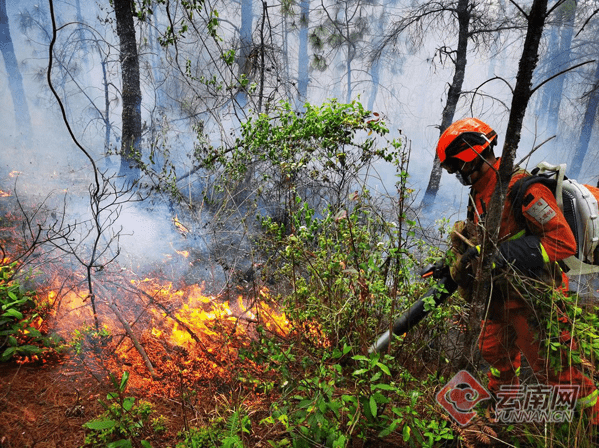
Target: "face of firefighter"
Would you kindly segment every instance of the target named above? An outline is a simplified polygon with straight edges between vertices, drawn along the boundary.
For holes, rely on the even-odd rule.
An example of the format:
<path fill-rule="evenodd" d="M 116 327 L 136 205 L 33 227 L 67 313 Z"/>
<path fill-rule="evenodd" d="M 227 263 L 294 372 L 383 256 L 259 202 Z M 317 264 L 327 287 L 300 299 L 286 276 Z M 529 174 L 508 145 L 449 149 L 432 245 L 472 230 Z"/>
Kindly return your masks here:
<path fill-rule="evenodd" d="M 481 168 L 487 164 L 481 164 L 480 161 L 476 160 L 469 162 L 465 162 L 455 158 L 446 160 L 446 161 L 442 166 L 451 174 L 455 173 L 457 178 L 461 184 L 467 186 L 471 185 L 479 179 L 482 175 Z"/>

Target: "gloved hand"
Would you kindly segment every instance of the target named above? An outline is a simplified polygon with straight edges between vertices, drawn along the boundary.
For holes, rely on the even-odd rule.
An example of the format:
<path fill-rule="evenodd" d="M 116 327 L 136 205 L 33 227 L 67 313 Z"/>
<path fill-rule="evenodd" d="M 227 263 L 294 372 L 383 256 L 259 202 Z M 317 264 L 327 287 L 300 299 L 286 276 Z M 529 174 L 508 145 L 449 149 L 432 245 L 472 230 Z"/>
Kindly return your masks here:
<path fill-rule="evenodd" d="M 469 248 L 462 254 L 454 265 L 450 270 L 453 279 L 460 285 L 468 283 L 472 281 L 477 267 L 478 259 L 481 251 L 481 247 L 477 245 Z M 506 268 L 508 264 L 506 260 L 506 252 L 501 250 L 503 245 L 500 245 L 499 251 L 494 254 L 491 264 L 494 275 Z"/>
<path fill-rule="evenodd" d="M 509 267 L 514 268 L 522 273 L 526 275 L 535 277 L 543 267 L 547 260 L 541 245 L 539 236 L 531 235 L 514 240 L 511 240 L 501 243 L 491 262 L 491 266 L 495 275 Z M 450 273 L 454 281 L 459 285 L 463 285 L 469 282 L 473 279 L 476 266 L 474 266 L 480 254 L 480 246 L 476 246 L 468 249 L 462 254 L 455 257 L 455 261 L 450 266 Z"/>
<path fill-rule="evenodd" d="M 549 260 L 540 242 L 540 237 L 533 235 L 529 235 L 515 240 L 510 240 L 500 244 L 498 252 L 493 261 L 495 265 L 494 269 L 498 271 L 510 266 L 516 269 L 526 275 L 534 277 L 538 275 L 540 271 Z"/>
<path fill-rule="evenodd" d="M 453 280 L 460 286 L 464 286 L 470 283 L 474 277 L 474 270 L 473 261 L 477 259 L 480 253 L 480 249 L 479 245 L 474 247 L 471 247 L 461 254 L 457 254 L 453 251 L 450 252 L 454 259 L 450 263 L 450 274 Z"/>

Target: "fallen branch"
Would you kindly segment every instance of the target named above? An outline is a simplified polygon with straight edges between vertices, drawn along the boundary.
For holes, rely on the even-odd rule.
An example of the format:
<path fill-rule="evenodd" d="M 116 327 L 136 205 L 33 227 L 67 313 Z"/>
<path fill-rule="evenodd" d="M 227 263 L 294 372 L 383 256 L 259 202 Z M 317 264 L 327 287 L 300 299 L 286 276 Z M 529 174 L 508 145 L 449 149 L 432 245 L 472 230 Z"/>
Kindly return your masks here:
<path fill-rule="evenodd" d="M 185 330 L 198 345 L 205 355 L 211 359 L 214 363 L 221 364 L 218 360 L 207 348 L 201 340 L 186 323 L 181 320 L 175 316 L 162 304 L 158 301 L 152 296 L 146 292 L 134 286 L 129 286 L 134 292 L 142 295 L 146 297 L 150 302 L 150 304 L 155 306 L 165 313 L 168 317 L 172 319 L 181 327 Z"/>
<path fill-rule="evenodd" d="M 139 342 L 137 338 L 134 334 L 130 326 L 119 310 L 117 306 L 113 302 L 107 301 L 106 303 L 108 306 L 114 313 L 121 323 L 123 327 L 132 341 L 135 347 L 139 353 L 142 357 L 153 379 L 157 379 L 158 377 L 154 370 L 153 366 L 143 347 Z"/>

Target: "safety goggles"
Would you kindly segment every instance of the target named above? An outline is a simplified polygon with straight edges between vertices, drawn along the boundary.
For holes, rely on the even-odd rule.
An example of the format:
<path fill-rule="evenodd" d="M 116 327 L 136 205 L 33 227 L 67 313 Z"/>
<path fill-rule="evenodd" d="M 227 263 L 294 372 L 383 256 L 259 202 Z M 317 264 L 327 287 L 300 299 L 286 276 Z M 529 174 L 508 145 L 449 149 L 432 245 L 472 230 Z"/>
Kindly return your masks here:
<path fill-rule="evenodd" d="M 448 171 L 451 174 L 461 170 L 468 162 L 452 157 L 448 157 L 442 164 L 441 162 L 441 167 Z"/>

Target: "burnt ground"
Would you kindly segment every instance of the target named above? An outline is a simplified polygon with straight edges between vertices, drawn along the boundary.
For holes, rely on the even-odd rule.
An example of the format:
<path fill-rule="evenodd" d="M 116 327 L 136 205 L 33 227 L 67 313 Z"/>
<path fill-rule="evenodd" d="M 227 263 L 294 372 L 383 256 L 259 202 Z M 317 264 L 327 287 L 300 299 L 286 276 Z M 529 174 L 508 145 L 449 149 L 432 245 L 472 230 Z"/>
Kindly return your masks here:
<path fill-rule="evenodd" d="M 11 363 L 0 364 L 0 447 L 5 448 L 13 448 L 36 447 L 40 448 L 61 447 L 78 447 L 83 445 L 84 437 L 83 423 L 103 411 L 97 399 L 100 395 L 105 396 L 109 389 L 106 384 L 96 379 L 83 369 L 67 361 L 62 363 L 47 364 L 43 366 Z"/>
<path fill-rule="evenodd" d="M 82 425 L 98 417 L 104 410 L 98 399 L 106 401 L 107 394 L 116 391 L 107 372 L 130 371 L 131 375 L 125 396 L 151 402 L 153 410 L 152 417 L 163 416 L 165 431 L 155 432 L 148 421 L 137 440 L 148 440 L 154 448 L 175 447 L 179 440 L 178 433 L 186 428 L 207 426 L 218 414 L 227 417 L 231 408 L 235 406 L 236 393 L 240 390 L 230 383 L 221 382 L 217 378 L 198 380 L 169 372 L 167 368 L 156 370 L 157 376 L 154 380 L 137 360 L 118 369 L 112 361 L 107 362 L 105 368 L 83 363 L 75 357 L 64 358 L 40 364 L 33 363 L 19 364 L 13 362 L 0 364 L 0 448 L 76 448 L 84 446 L 86 431 Z M 263 414 L 258 409 L 268 409 L 267 401 L 257 394 L 251 401 L 256 407 L 252 412 L 256 415 Z M 258 433 L 258 439 L 247 446 L 261 446 Z M 196 382 L 193 388 L 188 387 L 192 382 Z M 248 395 L 240 394 L 245 400 Z"/>

